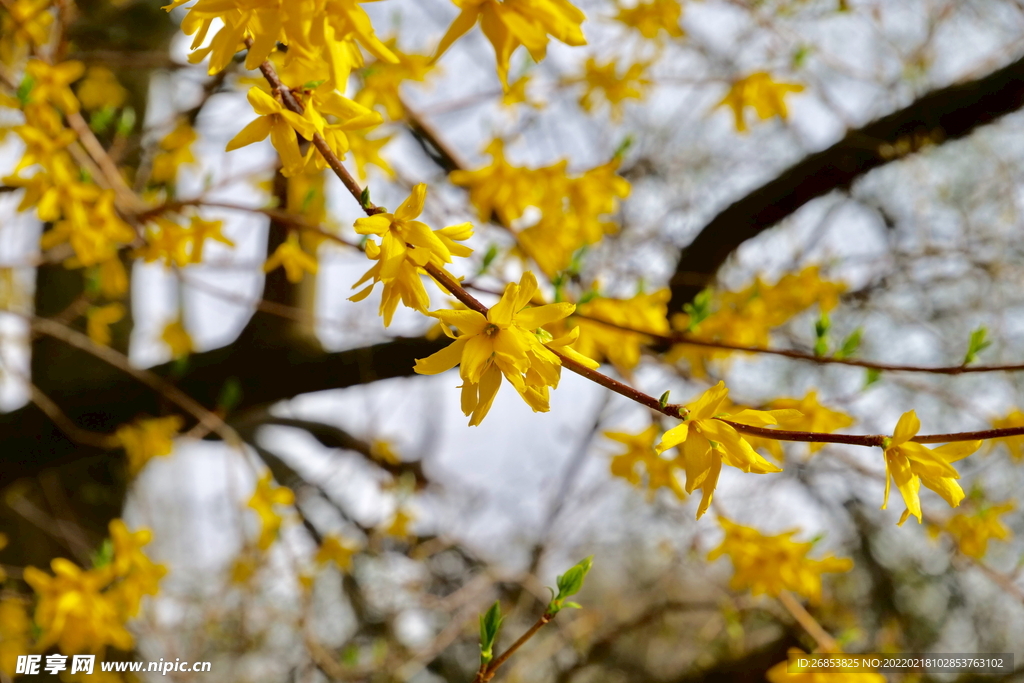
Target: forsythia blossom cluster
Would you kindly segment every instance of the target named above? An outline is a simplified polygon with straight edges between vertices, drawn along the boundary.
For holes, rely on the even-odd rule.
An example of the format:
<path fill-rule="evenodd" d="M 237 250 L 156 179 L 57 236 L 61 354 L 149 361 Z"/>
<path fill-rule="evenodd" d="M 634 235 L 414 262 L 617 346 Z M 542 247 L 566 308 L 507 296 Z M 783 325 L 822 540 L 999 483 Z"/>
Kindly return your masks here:
<path fill-rule="evenodd" d="M 145 528 L 131 533 L 121 519 L 110 523 L 111 549 L 109 557 L 99 556 L 95 567 L 86 570 L 63 558 L 54 559 L 51 564 L 53 576 L 33 567 L 25 568 L 24 579 L 38 595 L 34 621 L 41 630 L 36 649 L 43 650 L 54 644 L 65 654 L 100 653 L 108 646 L 130 651 L 134 639 L 125 627 L 128 620 L 137 615 L 144 595 L 155 595 L 166 570 L 162 565 L 154 564 L 140 549 L 151 541 L 151 533 Z"/>
<path fill-rule="evenodd" d="M 597 363 L 576 352 L 569 345 L 579 336 L 576 330 L 556 340 L 542 328 L 565 318 L 573 312 L 574 304 L 559 303 L 536 306 L 530 305 L 538 289 L 536 277 L 527 271 L 518 285 L 510 283 L 499 301 L 484 314 L 471 310 L 433 311 L 430 315 L 440 320 L 444 331 L 455 340 L 451 345 L 427 358 L 417 361 L 415 371 L 422 374 L 439 374 L 459 364 L 462 380 L 462 410 L 470 418 L 470 425 L 478 425 L 486 415 L 501 384 L 502 375 L 508 380 L 533 410 L 543 412 L 548 410 L 549 389 L 557 387 L 561 368 L 559 353 L 591 368 L 597 367 Z M 454 335 L 448 326 L 455 328 L 460 334 Z"/>
<path fill-rule="evenodd" d="M 429 263 L 439 268 L 452 261 L 452 256 L 466 257 L 473 253 L 471 249 L 456 242 L 467 240 L 473 233 L 471 224 L 465 223 L 434 231 L 423 222 L 415 220 L 423 211 L 427 189 L 425 184 L 419 183 L 394 213 L 381 213 L 357 220 L 354 227 L 358 234 L 377 236 L 380 240 L 379 244 L 369 239 L 366 243 L 366 255 L 377 262 L 353 287 L 357 287 L 370 280 L 369 285 L 350 298 L 355 302 L 366 298 L 378 282 L 383 283 L 383 293 L 380 310 L 385 326 L 389 326 L 399 301 L 411 308 L 427 314 L 430 301 L 419 275 L 420 269 Z"/>
<path fill-rule="evenodd" d="M 812 560 L 807 557 L 813 547 L 813 542 L 797 542 L 791 539 L 799 530 L 791 530 L 775 536 L 765 536 L 754 528 L 742 526 L 720 516 L 719 521 L 725 532 L 725 537 L 720 545 L 709 553 L 708 560 L 714 560 L 724 555 L 728 555 L 733 564 L 734 572 L 729 586 L 736 591 L 749 590 L 755 595 L 766 594 L 776 597 L 783 591 L 787 590 L 803 596 L 814 602 L 819 602 L 821 595 L 821 574 L 849 571 L 853 566 L 852 561 L 845 558 L 827 557 L 821 560 Z"/>
<path fill-rule="evenodd" d="M 488 221 L 494 216 L 508 227 L 524 216 L 529 207 L 540 209 L 541 217 L 536 223 L 517 233 L 518 243 L 546 274 L 552 275 L 568 265 L 572 256 L 580 247 L 598 242 L 604 235 L 615 231 L 615 225 L 606 218 L 630 192 L 630 183 L 616 173 L 620 162 L 617 158 L 578 176 L 568 175 L 566 161 L 539 170 L 514 166 L 505 159 L 503 142 L 496 139 L 485 150 L 493 158 L 489 166 L 473 171 L 455 171 L 450 176 L 452 183 L 467 188 L 481 221 Z"/>
<path fill-rule="evenodd" d="M 818 267 L 810 266 L 797 273 L 786 274 L 774 285 L 765 284 L 759 277 L 749 286 L 737 292 L 715 292 L 701 313 L 679 314 L 671 320 L 675 329 L 688 330 L 696 339 L 721 342 L 750 347 L 765 347 L 769 345 L 771 330 L 785 323 L 798 314 L 817 304 L 822 312 L 828 312 L 837 306 L 840 294 L 847 288 L 843 284 L 822 279 Z M 699 377 L 705 377 L 710 362 L 728 357 L 732 351 L 681 344 L 675 346 L 668 356 L 669 361 L 686 360 L 694 374 Z"/>

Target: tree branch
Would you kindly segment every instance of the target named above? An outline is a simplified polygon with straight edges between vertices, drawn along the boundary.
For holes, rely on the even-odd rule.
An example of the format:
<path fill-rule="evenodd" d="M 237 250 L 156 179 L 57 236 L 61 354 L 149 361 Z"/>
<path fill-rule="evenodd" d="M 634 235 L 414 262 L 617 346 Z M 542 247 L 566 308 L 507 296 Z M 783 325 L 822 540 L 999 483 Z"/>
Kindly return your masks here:
<path fill-rule="evenodd" d="M 678 313 L 710 281 L 729 255 L 741 244 L 775 225 L 808 202 L 835 190 L 847 188 L 858 178 L 872 170 L 927 146 L 964 137 L 978 128 L 1024 106 L 1024 58 L 979 79 L 955 84 L 926 94 L 902 109 L 846 134 L 844 138 L 825 150 L 809 155 L 777 177 L 721 211 L 682 252 L 670 284 L 672 293 L 668 313 Z"/>

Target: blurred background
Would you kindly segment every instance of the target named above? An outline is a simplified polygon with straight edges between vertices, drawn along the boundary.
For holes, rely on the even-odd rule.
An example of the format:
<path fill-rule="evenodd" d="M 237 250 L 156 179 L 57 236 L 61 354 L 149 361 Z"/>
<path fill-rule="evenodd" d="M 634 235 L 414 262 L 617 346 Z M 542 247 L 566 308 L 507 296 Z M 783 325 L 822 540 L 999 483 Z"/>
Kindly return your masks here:
<path fill-rule="evenodd" d="M 42 10 L 67 18 L 68 58 L 83 61 L 88 75 L 74 86 L 86 110 L 85 84 L 124 91 L 107 129 L 92 111 L 93 127 L 150 202 L 196 201 L 202 219 L 221 222 L 231 245 L 208 241 L 202 263 L 171 267 L 126 252 L 131 285 L 126 317 L 112 326 L 112 347 L 224 417 L 245 443 L 233 446 L 189 422 L 168 456 L 153 458 L 133 477 L 122 452 L 78 443 L 35 398 L 43 393 L 79 428 L 108 433 L 137 417 L 172 414 L 166 399 L 124 371 L 50 336 L 30 335 L 26 316 L 55 317 L 84 331 L 76 302 L 97 286 L 87 271 L 64 268 L 65 251 L 38 249 L 42 223 L 19 207 L 24 191 L 5 182 L 0 199 L 0 281 L 4 415 L 0 416 L 4 596 L 25 593 L 20 571 L 63 556 L 87 567 L 116 517 L 153 531 L 146 553 L 169 570 L 130 627 L 139 659 L 211 660 L 213 674 L 169 674 L 170 679 L 242 681 L 470 681 L 478 666 L 477 616 L 499 599 L 507 612 L 506 646 L 541 614 L 556 575 L 589 554 L 595 562 L 579 602 L 533 639 L 498 675 L 509 681 L 759 681 L 795 647 L 811 651 L 817 644 L 776 599 L 730 588 L 732 563 L 706 557 L 723 539 L 719 515 L 771 535 L 794 529 L 816 557 L 851 557 L 853 570 L 829 575 L 812 615 L 849 652 L 1011 652 L 1024 657 L 1024 591 L 1019 510 L 998 508 L 1021 491 L 1022 439 L 993 441 L 957 465 L 967 498 L 957 511 L 925 490 L 925 523 L 895 526 L 903 507 L 896 493 L 883 511 L 884 463 L 879 450 L 839 445 L 757 444 L 785 470 L 765 476 L 724 469 L 711 512 L 695 521 L 697 502 L 621 456 L 628 448 L 605 433 L 638 434 L 657 422 L 650 411 L 566 372 L 547 413 L 534 413 L 505 385 L 483 425 L 467 428 L 455 374 L 415 376 L 411 364 L 445 344 L 423 315 L 401 308 L 387 330 L 378 316 L 379 291 L 359 303 L 347 300 L 368 264 L 364 254 L 326 240 L 304 241 L 320 268 L 297 283 L 260 267 L 287 232 L 263 209 L 285 209 L 353 243 L 360 208 L 333 176 L 284 180 L 269 141 L 225 154 L 225 145 L 255 116 L 244 95 L 260 76 L 238 60 L 218 75 L 187 61 L 191 39 L 178 29 L 185 7 L 167 13 L 150 1 L 67 0 Z M 384 114 L 383 126 L 353 135 L 349 160 L 380 206 L 396 207 L 419 181 L 430 187 L 423 218 L 433 229 L 473 220 L 472 257 L 452 266 L 488 304 L 526 269 L 545 272 L 541 289 L 592 305 L 649 296 L 648 314 L 609 320 L 659 334 L 707 314 L 706 339 L 922 367 L 958 366 L 972 347 L 979 365 L 1013 364 L 1024 360 L 1021 182 L 1024 168 L 1024 4 L 1014 0 L 651 0 L 646 24 L 628 13 L 641 3 L 579 0 L 587 46 L 552 43 L 542 63 L 515 52 L 506 94 L 495 76 L 493 49 L 476 28 L 433 65 L 428 58 L 459 9 L 447 0 L 391 0 L 364 5 L 378 33 L 404 54 L 400 67 L 370 63 L 353 74 L 348 95 Z M 584 329 L 611 374 L 650 394 L 686 403 L 723 378 L 736 404 L 761 407 L 790 398 L 846 415 L 816 429 L 889 434 L 902 413 L 915 409 L 927 434 L 1023 425 L 1021 372 L 950 374 L 894 371 L 664 343 L 599 327 Z M 573 176 L 612 162 L 631 190 L 602 212 L 603 234 L 555 268 L 535 267 L 515 238 L 546 218 L 535 205 L 510 221 L 479 208 L 449 174 L 490 167 L 495 138 L 511 166 L 538 169 L 564 162 Z M 263 548 L 260 519 L 247 503 L 265 469 L 295 494 L 295 504 L 274 507 L 283 518 L 279 536 Z M 793 87 L 763 116 L 736 85 L 758 72 Z M 789 287 L 808 300 L 769 324 L 750 302 L 758 292 Z M 951 518 L 956 514 L 1006 525 L 980 553 L 966 547 Z M 20 0 L 2 0 L 3 40 L 15 44 Z M 0 145 L 2 171 L 11 174 L 25 147 L 10 133 Z M 157 156 L 183 149 L 169 175 L 154 181 Z M 167 330 L 178 322 L 192 350 L 179 355 Z M 0 109 L 0 135 L 19 123 L 17 108 Z M 814 272 L 805 286 L 782 278 Z M 436 308 L 449 300 L 427 285 Z M 743 336 L 748 319 L 763 335 Z M 987 345 L 969 342 L 983 328 Z"/>

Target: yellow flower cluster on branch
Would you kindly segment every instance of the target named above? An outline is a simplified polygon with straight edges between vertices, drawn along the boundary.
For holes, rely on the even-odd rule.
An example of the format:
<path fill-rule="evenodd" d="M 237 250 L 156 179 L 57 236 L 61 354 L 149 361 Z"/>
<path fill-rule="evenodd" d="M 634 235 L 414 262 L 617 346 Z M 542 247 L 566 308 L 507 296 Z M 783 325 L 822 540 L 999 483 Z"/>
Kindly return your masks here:
<path fill-rule="evenodd" d="M 51 0 L 14 0 L 3 4 L 3 11 L 0 15 L 0 62 L 9 65 L 21 60 L 28 53 L 48 43 L 54 19 Z"/>
<path fill-rule="evenodd" d="M 727 418 L 730 422 L 758 427 L 774 425 L 797 416 L 797 410 L 760 411 L 747 409 L 731 414 L 724 412 L 729 390 L 720 382 L 684 408 L 684 421 L 665 433 L 656 447 L 658 453 L 677 447 L 686 475 L 685 493 L 691 493 L 699 487 L 702 491 L 702 498 L 696 514 L 698 519 L 708 510 L 723 464 L 748 472 L 762 474 L 782 471 L 779 467 L 764 459 L 736 429 L 722 420 Z"/>
<path fill-rule="evenodd" d="M 607 360 L 621 373 L 627 373 L 638 365 L 642 349 L 651 342 L 651 337 L 642 333 L 646 331 L 653 335 L 666 335 L 670 332 L 666 314 L 670 293 L 667 288 L 648 294 L 639 294 L 628 299 L 598 297 L 577 305 L 576 314 L 568 320 L 568 324 L 579 329 L 579 339 L 574 346 L 582 354 L 599 361 Z M 612 325 L 603 324 L 598 321 L 606 321 Z"/>
<path fill-rule="evenodd" d="M 982 441 L 971 441 L 955 442 L 932 449 L 911 440 L 921 428 L 915 411 L 908 411 L 902 415 L 896 426 L 893 436 L 887 439 L 884 449 L 886 472 L 885 494 L 882 509 L 887 507 L 891 483 L 895 483 L 902 496 L 907 507 L 898 522 L 901 526 L 911 514 L 922 520 L 919 492 L 922 484 L 940 495 L 951 507 L 957 507 L 965 496 L 957 481 L 959 474 L 951 464 L 970 455 L 980 448 Z"/>
<path fill-rule="evenodd" d="M 802 399 L 790 398 L 778 398 L 769 402 L 768 407 L 773 410 L 792 409 L 798 412 L 798 415 L 790 419 L 780 420 L 779 425 L 782 429 L 797 431 L 806 431 L 822 433 L 831 433 L 854 424 L 857 420 L 846 414 L 826 407 L 819 402 L 816 390 L 811 390 Z M 765 449 L 775 458 L 780 461 L 784 459 L 784 453 L 781 442 L 772 439 L 747 436 L 749 442 L 757 449 Z M 825 446 L 822 442 L 808 444 L 811 455 Z"/>
<path fill-rule="evenodd" d="M 194 35 L 190 61 L 197 63 L 210 56 L 209 73 L 213 74 L 223 70 L 238 52 L 245 48 L 244 39 L 249 36 L 253 42 L 245 61 L 246 69 L 255 69 L 271 55 L 279 41 L 288 46 L 287 61 L 300 61 L 311 68 L 319 64 L 332 87 L 344 88 L 352 69 L 363 64 L 357 45 L 362 47 L 380 60 L 394 61 L 394 55 L 376 36 L 369 18 L 360 5 L 370 0 L 198 0 L 189 10 L 182 22 L 182 30 L 188 35 Z M 186 4 L 191 0 L 174 0 L 164 8 L 169 10 Z M 201 47 L 216 23 L 218 27 L 207 47 Z"/>
<path fill-rule="evenodd" d="M 470 30 L 479 22 L 484 33 L 495 51 L 498 75 L 503 86 L 507 89 L 509 65 L 512 53 L 521 45 L 525 46 L 535 61 L 541 61 L 545 56 L 550 36 L 570 46 L 586 45 L 586 41 L 580 25 L 586 17 L 583 12 L 566 0 L 451 0 L 461 11 L 440 42 L 435 55 L 435 61 L 459 38 Z"/>
<path fill-rule="evenodd" d="M 609 104 L 613 121 L 621 121 L 623 114 L 624 102 L 630 99 L 639 101 L 644 99 L 652 83 L 645 74 L 649 64 L 638 62 L 628 65 L 622 74 L 615 59 L 600 63 L 592 57 L 585 62 L 582 74 L 567 81 L 571 83 L 581 83 L 585 89 L 578 101 L 584 111 L 591 112 L 603 102 Z"/>
<path fill-rule="evenodd" d="M 643 37 L 652 40 L 660 38 L 662 32 L 673 38 L 680 38 L 684 36 L 684 32 L 679 23 L 682 13 L 682 7 L 679 0 L 648 0 L 629 7 L 619 6 L 619 11 L 615 18 L 619 22 L 640 32 Z"/>
<path fill-rule="evenodd" d="M 1007 541 L 1012 537 L 1012 532 L 999 517 L 1014 510 L 1016 506 L 1013 501 L 993 505 L 981 505 L 970 514 L 958 513 L 953 516 L 941 526 L 954 540 L 960 552 L 969 557 L 981 560 L 987 552 L 989 541 L 993 539 Z"/>
<path fill-rule="evenodd" d="M 604 235 L 616 231 L 616 225 L 605 218 L 616 210 L 619 201 L 630 194 L 630 183 L 616 173 L 620 162 L 616 159 L 576 176 L 567 173 L 567 161 L 537 169 L 513 166 L 506 160 L 502 140 L 494 139 L 485 150 L 493 158 L 489 166 L 472 171 L 456 171 L 450 174 L 451 183 L 469 189 L 471 203 L 475 206 L 481 221 L 488 221 L 495 217 L 506 227 L 510 227 L 532 207 L 538 208 L 542 214 L 537 223 L 517 233 L 518 240 L 529 257 L 533 258 L 544 273 L 552 275 L 568 266 L 574 253 L 581 247 L 598 243 Z"/>
<path fill-rule="evenodd" d="M 472 224 L 465 223 L 436 230 L 417 220 L 424 207 L 428 187 L 421 182 L 414 187 L 411 194 L 394 213 L 381 213 L 356 220 L 354 228 L 358 234 L 377 236 L 380 240 L 379 244 L 369 239 L 366 243 L 366 256 L 378 262 L 354 284 L 353 289 L 370 280 L 369 285 L 350 298 L 355 302 L 367 297 L 378 282 L 384 284 L 380 310 L 385 326 L 389 325 L 400 300 L 405 306 L 424 313 L 428 312 L 430 300 L 420 278 L 420 270 L 429 263 L 443 269 L 444 264 L 452 262 L 452 256 L 466 257 L 472 253 L 472 249 L 457 243 L 473 236 Z"/>
<path fill-rule="evenodd" d="M 696 339 L 721 342 L 748 347 L 769 347 L 771 330 L 782 325 L 798 314 L 817 304 L 822 312 L 828 312 L 837 306 L 840 294 L 847 288 L 844 284 L 821 279 L 819 267 L 810 266 L 797 273 L 788 273 L 772 286 L 758 278 L 747 287 L 737 292 L 715 292 L 707 304 L 707 316 L 698 321 L 692 314 L 679 314 L 671 320 L 675 329 L 686 330 Z M 673 347 L 667 358 L 670 362 L 686 360 L 693 374 L 698 377 L 706 376 L 710 362 L 731 356 L 734 351 L 680 344 Z"/>
<path fill-rule="evenodd" d="M 719 103 L 719 107 L 726 106 L 733 110 L 736 130 L 745 133 L 748 129 L 745 117 L 745 110 L 752 107 L 759 119 L 765 120 L 776 116 L 784 120 L 788 118 L 788 109 L 784 99 L 787 94 L 801 92 L 805 89 L 803 85 L 775 81 L 768 72 L 756 72 L 734 82 L 726 95 Z"/>
<path fill-rule="evenodd" d="M 114 437 L 116 444 L 124 449 L 128 458 L 129 472 L 134 477 L 152 458 L 170 455 L 173 450 L 173 440 L 183 426 L 183 419 L 177 415 L 161 418 L 145 418 L 120 426 L 116 431 Z"/>
<path fill-rule="evenodd" d="M 654 450 L 661 429 L 657 424 L 653 424 L 638 435 L 622 432 L 605 432 L 603 436 L 625 446 L 627 450 L 614 456 L 610 463 L 610 470 L 613 475 L 624 479 L 634 486 L 647 488 L 652 494 L 661 488 L 669 488 L 681 501 L 687 494 L 678 476 L 683 473 L 683 464 L 679 458 L 668 458 Z"/>
<path fill-rule="evenodd" d="M 416 361 L 415 371 L 421 374 L 440 374 L 459 364 L 462 380 L 462 410 L 470 419 L 470 426 L 478 425 L 486 415 L 500 387 L 502 376 L 506 378 L 534 411 L 545 412 L 549 409 L 549 388 L 556 388 L 560 378 L 561 360 L 554 350 L 589 367 L 597 367 L 597 363 L 576 352 L 569 345 L 579 336 L 577 331 L 555 340 L 541 328 L 564 319 L 574 311 L 574 304 L 559 303 L 536 306 L 530 305 L 538 289 L 536 277 L 527 271 L 519 284 L 509 283 L 499 302 L 484 314 L 471 310 L 435 311 L 429 314 L 441 321 L 443 331 L 455 340 L 451 345 L 427 358 Z M 450 327 L 457 328 L 459 335 L 452 334 Z"/>
<path fill-rule="evenodd" d="M 101 653 L 108 646 L 130 651 L 135 641 L 125 627 L 128 620 L 137 615 L 143 595 L 157 595 L 160 580 L 166 573 L 166 568 L 153 563 L 140 549 L 151 541 L 151 533 L 146 528 L 132 533 L 120 519 L 110 523 L 111 556 L 102 558 L 94 568 L 86 570 L 63 558 L 54 559 L 51 564 L 52 576 L 34 567 L 25 568 L 24 578 L 38 596 L 34 619 L 41 632 L 34 649 L 44 650 L 54 644 L 65 654 L 86 653 Z"/>
<path fill-rule="evenodd" d="M 368 109 L 382 108 L 391 121 L 401 121 L 405 115 L 405 108 L 402 102 L 400 91 L 401 85 L 406 82 L 423 82 L 435 68 L 429 56 L 404 53 L 397 49 L 395 38 L 385 43 L 395 57 L 395 61 L 380 60 L 366 66 L 361 70 L 362 84 L 354 98 L 356 102 Z"/>
<path fill-rule="evenodd" d="M 790 591 L 818 603 L 821 597 L 821 575 L 825 573 L 847 572 L 854 566 L 850 559 L 830 556 L 820 560 L 814 560 L 807 557 L 813 548 L 813 542 L 798 542 L 791 539 L 800 530 L 791 530 L 775 536 L 764 535 L 754 528 L 742 526 L 720 516 L 719 521 L 725 532 L 725 537 L 720 545 L 709 553 L 708 559 L 712 561 L 727 554 L 733 564 L 734 572 L 730 582 L 730 589 L 737 591 L 750 590 L 753 595 L 766 594 L 777 597 L 784 591 Z"/>
<path fill-rule="evenodd" d="M 274 486 L 271 473 L 267 472 L 258 480 L 255 492 L 248 502 L 248 506 L 255 510 L 261 521 L 261 530 L 257 545 L 262 551 L 270 548 L 277 538 L 283 519 L 277 511 L 275 506 L 289 506 L 294 504 L 295 500 L 294 494 L 289 488 Z"/>

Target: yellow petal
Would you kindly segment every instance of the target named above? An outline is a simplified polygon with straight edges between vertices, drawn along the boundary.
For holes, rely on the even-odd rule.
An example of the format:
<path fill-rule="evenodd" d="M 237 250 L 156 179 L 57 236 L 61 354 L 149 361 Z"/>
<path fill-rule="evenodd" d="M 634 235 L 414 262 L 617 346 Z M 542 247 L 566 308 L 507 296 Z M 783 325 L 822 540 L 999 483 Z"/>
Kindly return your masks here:
<path fill-rule="evenodd" d="M 414 369 L 417 374 L 434 375 L 442 373 L 454 367 L 460 363 L 466 338 L 464 337 L 456 340 L 450 345 L 426 358 L 417 360 Z"/>
<path fill-rule="evenodd" d="M 897 446 L 909 440 L 916 435 L 920 428 L 920 422 L 914 409 L 903 414 L 898 422 L 894 431 L 892 445 Z"/>
<path fill-rule="evenodd" d="M 261 116 L 256 119 L 243 128 L 226 146 L 226 151 L 231 151 L 264 140 L 271 133 L 271 124 L 269 118 Z"/>
<path fill-rule="evenodd" d="M 396 219 L 402 221 L 410 221 L 416 218 L 422 213 L 424 206 L 427 189 L 426 184 L 420 183 L 414 186 L 410 195 L 399 207 L 394 214 Z"/>

